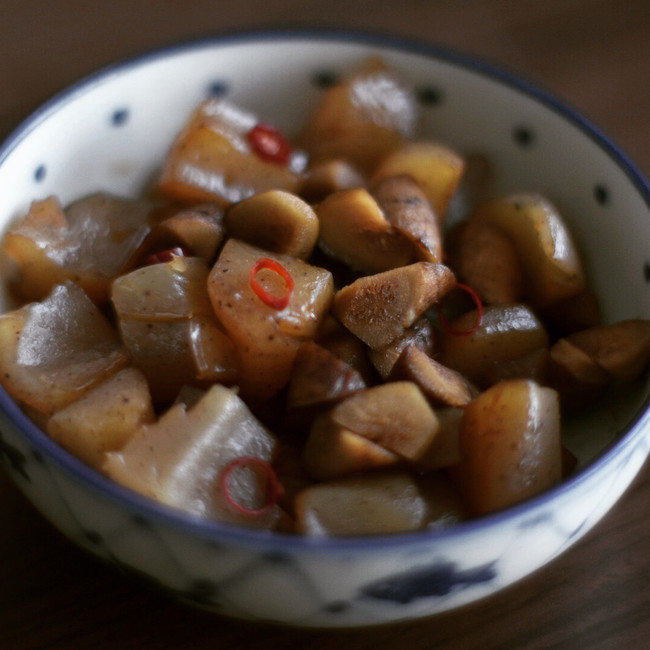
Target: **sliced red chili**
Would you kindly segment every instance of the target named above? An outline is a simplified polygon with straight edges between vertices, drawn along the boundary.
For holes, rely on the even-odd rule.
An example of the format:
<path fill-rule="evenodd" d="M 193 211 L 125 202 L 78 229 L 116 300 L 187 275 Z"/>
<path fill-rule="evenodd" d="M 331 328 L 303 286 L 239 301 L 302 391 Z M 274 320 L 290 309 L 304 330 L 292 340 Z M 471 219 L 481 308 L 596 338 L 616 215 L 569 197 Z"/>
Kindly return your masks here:
<path fill-rule="evenodd" d="M 272 466 L 266 461 L 260 458 L 244 456 L 235 459 L 227 464 L 221 476 L 221 488 L 229 505 L 239 512 L 249 516 L 260 516 L 270 511 L 277 502 L 283 491 L 282 486 Z M 255 508 L 251 508 L 236 501 L 231 492 L 229 483 L 233 472 L 242 467 L 247 467 L 257 469 L 264 473 L 265 493 L 265 502 L 259 507 Z"/>
<path fill-rule="evenodd" d="M 166 249 L 152 254 L 144 260 L 144 265 L 150 265 L 170 262 L 175 257 L 187 256 L 187 251 L 181 247 L 174 247 L 172 248 Z"/>
<path fill-rule="evenodd" d="M 294 279 L 286 268 L 274 259 L 268 258 L 261 258 L 251 267 L 250 278 L 251 287 L 258 297 L 268 306 L 279 311 L 285 309 L 289 303 L 294 287 Z M 267 291 L 258 281 L 257 277 L 261 270 L 268 270 L 273 272 L 280 276 L 284 281 L 285 289 L 284 293 L 280 295 L 275 295 Z"/>
<path fill-rule="evenodd" d="M 258 124 L 247 133 L 247 138 L 251 146 L 258 156 L 267 161 L 279 164 L 286 165 L 290 162 L 292 151 L 291 144 L 277 128 L 266 124 Z"/>
<path fill-rule="evenodd" d="M 458 330 L 454 329 L 442 311 L 440 305 L 437 306 L 437 310 L 440 323 L 444 330 L 451 335 L 460 336 L 469 335 L 477 331 L 481 325 L 483 317 L 483 304 L 478 294 L 469 286 L 461 283 L 457 283 L 456 287 L 464 291 L 470 296 L 476 307 L 476 322 L 472 327 L 466 330 Z"/>

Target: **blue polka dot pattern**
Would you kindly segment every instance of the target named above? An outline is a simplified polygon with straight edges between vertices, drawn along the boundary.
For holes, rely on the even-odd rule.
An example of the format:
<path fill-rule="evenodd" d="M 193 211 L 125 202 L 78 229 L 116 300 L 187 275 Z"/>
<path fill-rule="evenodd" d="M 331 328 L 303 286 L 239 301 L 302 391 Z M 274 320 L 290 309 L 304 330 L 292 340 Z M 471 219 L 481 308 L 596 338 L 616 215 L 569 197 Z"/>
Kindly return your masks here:
<path fill-rule="evenodd" d="M 39 183 L 43 181 L 44 180 L 47 173 L 47 170 L 45 165 L 41 164 L 35 169 L 34 174 L 34 180 Z"/>
<path fill-rule="evenodd" d="M 441 104 L 444 99 L 444 93 L 438 88 L 434 86 L 422 86 L 416 90 L 416 98 L 422 105 L 431 106 L 436 106 Z"/>
<path fill-rule="evenodd" d="M 226 81 L 222 80 L 215 80 L 208 85 L 207 92 L 208 96 L 216 98 L 223 97 L 228 94 L 229 90 L 229 85 Z"/>
<path fill-rule="evenodd" d="M 606 187 L 601 184 L 597 184 L 594 188 L 594 197 L 597 203 L 601 205 L 607 204 L 609 200 L 609 193 Z"/>
<path fill-rule="evenodd" d="M 533 144 L 535 139 L 535 135 L 534 131 L 527 126 L 519 125 L 514 128 L 513 133 L 513 137 L 515 141 L 520 147 L 524 148 L 528 148 Z"/>
<path fill-rule="evenodd" d="M 130 112 L 127 108 L 121 108 L 114 111 L 111 117 L 111 122 L 113 126 L 118 127 L 123 126 L 127 122 L 129 118 Z"/>
<path fill-rule="evenodd" d="M 323 70 L 315 73 L 311 76 L 311 80 L 313 85 L 317 87 L 322 89 L 326 89 L 331 87 L 335 85 L 339 80 L 339 75 L 333 71 L 329 70 Z"/>

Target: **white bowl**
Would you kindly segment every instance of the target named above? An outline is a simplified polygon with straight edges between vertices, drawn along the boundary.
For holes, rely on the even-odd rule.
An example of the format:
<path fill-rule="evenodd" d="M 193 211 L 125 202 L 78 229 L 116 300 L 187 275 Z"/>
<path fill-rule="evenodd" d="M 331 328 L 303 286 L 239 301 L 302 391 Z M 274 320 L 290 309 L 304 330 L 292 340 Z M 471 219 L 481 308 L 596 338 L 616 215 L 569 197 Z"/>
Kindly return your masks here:
<path fill-rule="evenodd" d="M 373 54 L 379 55 L 417 92 L 422 104 L 422 134 L 442 140 L 463 153 L 481 152 L 493 162 L 498 191 L 537 190 L 551 197 L 567 219 L 584 254 L 591 281 L 600 296 L 606 321 L 650 316 L 650 254 L 650 187 L 626 157 L 603 135 L 571 109 L 520 79 L 482 63 L 427 45 L 378 36 L 314 31 L 242 34 L 189 43 L 121 63 L 96 74 L 58 95 L 25 121 L 0 149 L 0 219 L 3 225 L 26 210 L 32 200 L 56 194 L 66 203 L 96 189 L 137 196 L 155 172 L 176 132 L 194 106 L 209 93 L 221 93 L 291 132 L 323 91 L 323 82 Z M 0 391 L 0 457 L 17 485 L 50 521 L 74 542 L 110 563 L 126 567 L 182 599 L 224 615 L 304 626 L 362 626 L 427 616 L 485 597 L 535 571 L 576 542 L 612 507 L 642 466 L 650 450 L 648 386 L 636 385 L 570 426 L 566 441 L 580 460 L 580 471 L 553 490 L 503 512 L 441 530 L 402 535 L 352 539 L 314 539 L 246 530 L 195 518 L 139 496 L 101 476 L 61 449 L 26 417 L 4 391 Z"/>

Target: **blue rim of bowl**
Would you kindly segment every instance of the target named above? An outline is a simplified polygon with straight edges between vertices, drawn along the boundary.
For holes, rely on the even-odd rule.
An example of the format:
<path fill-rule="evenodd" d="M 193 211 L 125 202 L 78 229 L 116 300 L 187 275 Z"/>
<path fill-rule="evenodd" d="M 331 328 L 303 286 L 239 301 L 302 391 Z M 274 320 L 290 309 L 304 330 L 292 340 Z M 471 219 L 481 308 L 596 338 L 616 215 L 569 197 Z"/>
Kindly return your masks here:
<path fill-rule="evenodd" d="M 420 546 L 443 540 L 449 541 L 499 525 L 505 521 L 538 516 L 555 499 L 570 491 L 637 445 L 650 425 L 650 396 L 646 398 L 617 441 L 579 472 L 546 492 L 501 511 L 445 528 L 387 535 L 348 537 L 310 538 L 293 534 L 262 531 L 199 518 L 131 491 L 90 468 L 57 444 L 27 417 L 0 385 L 0 407 L 17 429 L 21 430 L 32 445 L 50 458 L 76 480 L 95 489 L 112 502 L 126 505 L 133 516 L 148 517 L 171 528 L 181 529 L 207 541 L 231 541 L 246 547 L 303 551 L 343 551 L 357 549 Z M 372 46 L 416 55 L 454 65 L 486 77 L 533 99 L 563 117 L 601 148 L 628 177 L 650 210 L 650 185 L 632 162 L 613 141 L 577 111 L 545 90 L 503 67 L 448 48 L 410 38 L 365 31 L 307 28 L 303 29 L 265 29 L 214 35 L 173 44 L 121 60 L 81 79 L 55 95 L 24 120 L 0 145 L 0 165 L 29 133 L 51 114 L 76 97 L 113 76 L 158 59 L 189 51 L 255 42 L 274 42 L 303 40 Z"/>

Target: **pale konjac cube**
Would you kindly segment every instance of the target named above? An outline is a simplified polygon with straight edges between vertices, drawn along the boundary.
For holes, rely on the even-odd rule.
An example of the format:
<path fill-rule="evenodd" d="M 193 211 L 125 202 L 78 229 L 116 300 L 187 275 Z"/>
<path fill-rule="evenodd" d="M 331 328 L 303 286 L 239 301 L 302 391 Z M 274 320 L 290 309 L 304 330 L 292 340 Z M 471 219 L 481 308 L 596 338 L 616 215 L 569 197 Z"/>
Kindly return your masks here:
<path fill-rule="evenodd" d="M 2 268 L 8 287 L 20 302 L 40 300 L 46 297 L 55 285 L 70 280 L 81 286 L 96 303 L 107 300 L 110 283 L 115 276 L 123 273 L 133 266 L 138 251 L 150 232 L 151 223 L 149 219 L 153 206 L 149 201 L 128 199 L 101 193 L 97 193 L 77 200 L 63 209 L 55 196 L 34 202 L 26 216 L 8 230 L 2 242 Z"/>

